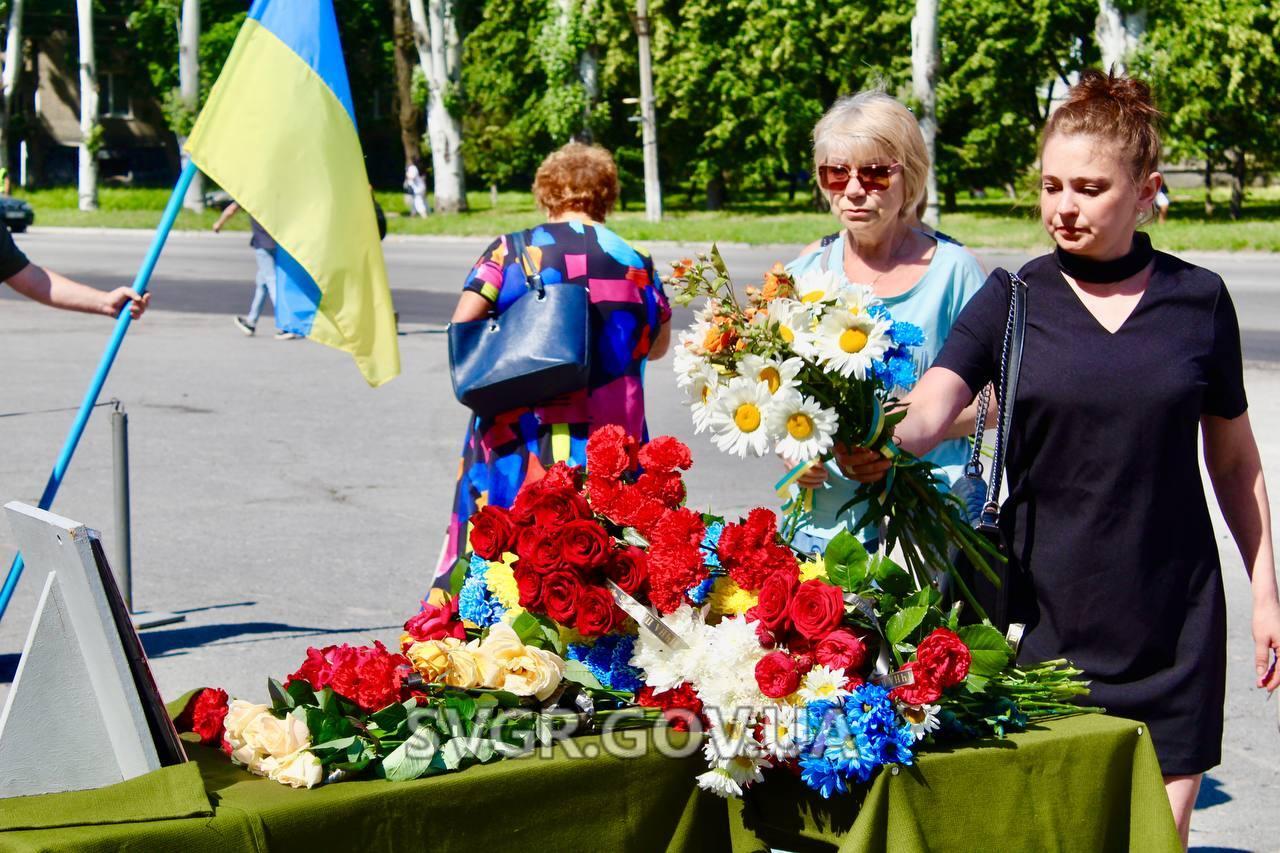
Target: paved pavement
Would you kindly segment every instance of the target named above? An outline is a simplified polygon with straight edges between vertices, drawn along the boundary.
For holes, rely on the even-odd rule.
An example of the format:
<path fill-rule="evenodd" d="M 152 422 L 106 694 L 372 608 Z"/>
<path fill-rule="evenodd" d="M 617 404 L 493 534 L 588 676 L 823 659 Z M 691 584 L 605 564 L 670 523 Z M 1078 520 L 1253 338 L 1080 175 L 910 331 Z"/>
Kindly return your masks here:
<path fill-rule="evenodd" d="M 390 239 L 385 247 L 401 313 L 404 376 L 376 391 L 368 389 L 347 356 L 313 344 L 241 337 L 228 318 L 246 307 L 254 265 L 243 235 L 175 235 L 156 273 L 154 311 L 133 329 L 103 395 L 125 400 L 131 427 L 136 607 L 184 611 L 186 623 L 143 633 L 160 690 L 169 697 L 195 685 L 216 684 L 248 698 L 265 696 L 265 677 L 286 675 L 301 661 L 306 645 L 377 640 L 391 644 L 428 582 L 451 496 L 465 414 L 451 398 L 441 323 L 451 305 L 459 281 L 484 240 Z M 36 501 L 72 416 L 80 395 L 109 333 L 109 322 L 5 299 L 0 309 L 0 498 Z M 1203 850 L 1280 850 L 1280 785 L 1276 705 L 1252 689 L 1248 588 L 1239 559 L 1218 518 L 1229 607 L 1229 681 L 1224 764 L 1211 773 L 1201 797 L 1191 844 Z M 1199 260 L 1224 273 L 1237 300 L 1251 360 L 1247 376 L 1254 422 L 1273 484 L 1280 480 L 1280 344 L 1280 292 L 1268 281 L 1279 260 L 1271 255 L 1223 255 Z M 650 429 L 690 440 L 698 462 L 689 478 L 691 502 L 729 514 L 772 501 L 769 485 L 779 472 L 772 460 L 732 461 L 693 436 L 665 363 L 649 372 Z M 148 235 L 132 232 L 35 230 L 18 239 L 37 261 L 101 285 L 128 282 L 145 249 Z M 102 411 L 94 417 L 54 509 L 102 530 L 109 554 L 114 547 L 109 420 Z M 0 699 L 7 692 L 42 580 L 28 574 L 0 628 Z M 745 279 L 794 254 L 794 245 L 724 251 L 730 264 Z M 7 521 L 0 521 L 0 572 L 14 554 Z M 687 254 L 692 247 L 654 246 L 661 262 Z M 980 252 L 987 267 L 1020 258 Z"/>

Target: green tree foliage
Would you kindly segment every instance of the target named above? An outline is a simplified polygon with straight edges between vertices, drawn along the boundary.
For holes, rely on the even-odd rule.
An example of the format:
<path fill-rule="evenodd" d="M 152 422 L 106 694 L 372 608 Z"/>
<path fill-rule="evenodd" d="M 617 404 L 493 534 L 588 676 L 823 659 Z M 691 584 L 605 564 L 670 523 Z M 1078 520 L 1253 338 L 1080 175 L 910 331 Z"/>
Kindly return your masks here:
<path fill-rule="evenodd" d="M 1280 62 L 1276 51 L 1280 32 L 1280 5 L 1242 0 L 1177 0 L 1152 9 L 1136 65 L 1138 70 L 1154 81 L 1159 104 L 1167 115 L 1167 141 L 1173 156 L 1206 160 L 1210 169 L 1226 165 L 1233 179 L 1231 217 L 1239 218 L 1249 173 L 1274 166 L 1280 159 Z"/>

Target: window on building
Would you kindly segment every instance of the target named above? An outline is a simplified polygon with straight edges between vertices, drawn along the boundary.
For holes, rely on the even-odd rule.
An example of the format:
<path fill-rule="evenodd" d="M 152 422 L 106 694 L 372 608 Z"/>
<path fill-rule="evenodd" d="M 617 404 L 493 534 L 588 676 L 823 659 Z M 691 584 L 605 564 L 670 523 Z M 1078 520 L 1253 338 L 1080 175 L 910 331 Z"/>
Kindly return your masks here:
<path fill-rule="evenodd" d="M 99 114 L 104 117 L 127 118 L 132 118 L 130 91 L 127 80 L 123 75 L 108 72 L 100 75 L 99 80 Z"/>

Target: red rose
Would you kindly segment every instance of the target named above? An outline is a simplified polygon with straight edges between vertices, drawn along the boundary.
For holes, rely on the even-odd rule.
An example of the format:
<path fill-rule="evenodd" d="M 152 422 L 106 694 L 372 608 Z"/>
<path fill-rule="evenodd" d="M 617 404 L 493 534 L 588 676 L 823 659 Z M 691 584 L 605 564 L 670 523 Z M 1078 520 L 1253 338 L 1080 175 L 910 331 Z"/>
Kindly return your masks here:
<path fill-rule="evenodd" d="M 774 651 L 763 657 L 755 666 L 755 677 L 761 693 L 771 698 L 781 698 L 789 695 L 798 689 L 801 678 L 794 662 L 788 654 L 780 651 Z"/>
<path fill-rule="evenodd" d="M 686 498 L 686 490 L 681 475 L 674 473 L 669 473 L 646 471 L 637 478 L 634 488 L 641 493 L 660 502 L 665 506 L 672 509 L 679 507 Z"/>
<path fill-rule="evenodd" d="M 917 706 L 934 703 L 941 697 L 942 689 L 933 679 L 928 671 L 920 667 L 917 660 L 904 665 L 902 670 L 912 672 L 915 680 L 912 684 L 896 688 L 890 691 L 891 698 L 909 705 Z"/>
<path fill-rule="evenodd" d="M 517 563 L 513 570 L 519 595 L 519 605 L 523 608 L 537 612 L 542 612 L 543 608 L 542 599 L 542 575 L 531 567 L 523 567 L 523 561 Z"/>
<path fill-rule="evenodd" d="M 605 574 L 627 593 L 634 596 L 641 592 L 648 577 L 648 559 L 646 553 L 638 547 L 627 546 L 612 552 L 610 561 L 605 570 Z"/>
<path fill-rule="evenodd" d="M 528 568 L 543 574 L 566 569 L 560 539 L 560 531 L 556 529 L 544 529 L 531 526 L 521 533 L 518 544 L 520 561 L 526 564 Z"/>
<path fill-rule="evenodd" d="M 840 588 L 818 579 L 813 579 L 800 584 L 792 599 L 790 609 L 790 617 L 797 631 L 804 636 L 815 641 L 822 639 L 836 627 L 845 614 L 843 594 Z"/>
<path fill-rule="evenodd" d="M 542 585 L 542 604 L 547 615 L 556 621 L 568 626 L 574 626 L 577 602 L 582 585 L 577 576 L 569 571 L 557 571 L 546 575 Z"/>
<path fill-rule="evenodd" d="M 850 630 L 843 628 L 837 628 L 816 644 L 815 656 L 818 663 L 831 669 L 846 671 L 860 669 L 866 660 L 867 650 L 862 641 Z"/>
<path fill-rule="evenodd" d="M 586 448 L 587 468 L 588 474 L 614 479 L 618 479 L 635 468 L 636 440 L 619 425 L 607 425 L 597 430 L 589 437 Z"/>
<path fill-rule="evenodd" d="M 454 599 L 444 606 L 433 605 L 424 600 L 421 611 L 409 619 L 404 625 L 404 631 L 416 642 L 421 642 L 449 637 L 466 640 L 465 627 L 458 617 L 458 600 Z"/>
<path fill-rule="evenodd" d="M 960 683 L 967 677 L 971 662 L 971 652 L 957 634 L 945 628 L 939 628 L 930 633 L 917 647 L 916 658 L 922 667 L 928 671 L 931 679 L 944 689 Z"/>
<path fill-rule="evenodd" d="M 596 520 L 584 520 L 571 521 L 560 529 L 559 540 L 562 560 L 566 565 L 585 572 L 592 569 L 603 568 L 609 556 L 612 540 Z"/>
<path fill-rule="evenodd" d="M 672 436 L 661 436 L 652 440 L 640 448 L 638 456 L 639 462 L 646 470 L 659 473 L 670 473 L 678 469 L 687 469 L 691 467 L 692 461 L 690 450 L 685 444 Z"/>
<path fill-rule="evenodd" d="M 626 617 L 616 606 L 610 592 L 603 587 L 595 586 L 585 586 L 579 591 L 576 608 L 576 629 L 585 636 L 598 636 L 608 633 Z"/>
<path fill-rule="evenodd" d="M 591 512 L 585 500 L 575 490 L 543 486 L 535 488 L 526 498 L 526 491 L 522 489 L 512 513 L 518 512 L 528 521 L 524 522 L 540 528 L 553 529 L 578 519 L 590 518 Z"/>
<path fill-rule="evenodd" d="M 199 735 L 201 743 L 208 745 L 218 744 L 223 740 L 224 728 L 223 723 L 228 710 L 229 697 L 225 690 L 217 688 L 205 688 L 192 696 L 182 711 L 173 721 L 178 732 L 194 732 Z"/>
<path fill-rule="evenodd" d="M 515 528 L 508 511 L 504 508 L 492 505 L 485 505 L 469 519 L 471 523 L 470 543 L 474 553 L 487 560 L 499 560 L 506 551 L 513 549 L 515 540 Z"/>
<path fill-rule="evenodd" d="M 758 594 L 758 603 L 746 613 L 749 618 L 754 618 L 772 632 L 777 633 L 787 627 L 790 602 L 797 586 L 796 578 L 782 573 L 778 573 L 766 579 Z"/>

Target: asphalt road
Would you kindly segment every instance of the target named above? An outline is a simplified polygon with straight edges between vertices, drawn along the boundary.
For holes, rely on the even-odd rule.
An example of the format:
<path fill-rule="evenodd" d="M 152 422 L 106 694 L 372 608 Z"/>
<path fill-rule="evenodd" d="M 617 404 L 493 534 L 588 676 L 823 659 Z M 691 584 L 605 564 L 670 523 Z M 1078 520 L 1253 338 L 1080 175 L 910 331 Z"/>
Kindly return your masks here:
<path fill-rule="evenodd" d="M 132 328 L 102 398 L 120 397 L 130 413 L 134 591 L 137 609 L 182 611 L 187 621 L 142 633 L 157 684 L 167 698 L 200 685 L 218 685 L 245 699 L 263 700 L 267 676 L 283 677 L 298 667 L 308 645 L 381 642 L 391 645 L 427 587 L 447 518 L 466 415 L 450 395 L 444 335 L 439 334 L 463 275 L 485 240 L 390 239 L 385 247 L 401 316 L 403 376 L 376 391 L 368 389 L 347 355 L 306 342 L 241 337 L 228 318 L 247 309 L 254 265 L 245 234 L 177 234 L 162 258 L 154 284 L 154 311 Z M 13 300 L 0 303 L 0 502 L 37 499 L 90 374 L 110 333 L 111 322 Z M 1275 704 L 1253 689 L 1247 579 L 1235 549 L 1215 509 L 1228 606 L 1228 683 L 1223 763 L 1208 775 L 1193 824 L 1192 847 L 1203 851 L 1280 850 L 1280 779 Z M 1245 332 L 1250 413 L 1272 484 L 1280 480 L 1280 291 L 1269 282 L 1280 256 L 1221 255 L 1194 259 L 1224 273 L 1231 286 Z M 693 432 L 667 360 L 648 371 L 645 396 L 651 433 L 678 435 L 694 448 L 695 464 L 687 479 L 691 505 L 734 516 L 753 506 L 777 504 L 769 486 L 781 472 L 775 459 L 734 460 Z M 133 232 L 35 230 L 17 239 L 36 261 L 101 286 L 128 283 L 145 251 L 149 235 Z M 94 415 L 53 509 L 100 530 L 109 555 L 115 555 L 109 419 Z M 29 570 L 0 626 L 0 702 L 8 691 L 44 578 Z M 730 266 L 745 282 L 796 251 L 794 245 L 724 250 Z M 0 573 L 16 551 L 6 520 L 0 516 Z M 700 247 L 653 246 L 661 263 Z M 984 264 L 1017 263 L 1020 257 L 980 252 Z"/>

